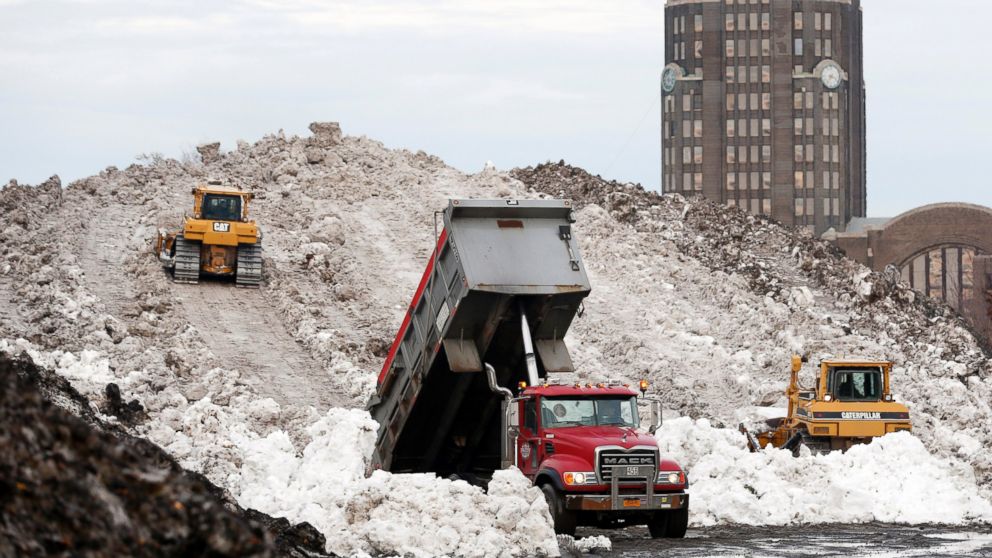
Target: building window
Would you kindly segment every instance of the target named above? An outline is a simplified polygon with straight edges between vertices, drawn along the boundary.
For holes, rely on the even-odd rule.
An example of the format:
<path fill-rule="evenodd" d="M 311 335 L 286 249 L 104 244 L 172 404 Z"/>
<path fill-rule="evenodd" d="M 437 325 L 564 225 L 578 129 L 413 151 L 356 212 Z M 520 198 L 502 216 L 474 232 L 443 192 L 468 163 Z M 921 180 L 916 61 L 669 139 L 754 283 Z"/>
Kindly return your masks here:
<path fill-rule="evenodd" d="M 752 30 L 757 30 L 758 28 L 758 14 L 753 12 L 749 14 L 750 18 L 750 24 L 749 29 Z"/>
<path fill-rule="evenodd" d="M 763 65 L 761 68 L 762 73 L 762 77 L 761 79 L 762 83 L 770 83 L 770 65 Z"/>
<path fill-rule="evenodd" d="M 770 14 L 766 12 L 761 14 L 761 29 L 766 31 L 770 29 Z"/>
<path fill-rule="evenodd" d="M 762 163 L 771 163 L 771 145 L 763 145 L 761 149 L 762 149 Z"/>
<path fill-rule="evenodd" d="M 832 30 L 832 14 L 830 13 L 825 13 L 824 16 L 824 26 L 825 30 L 830 31 Z"/>
<path fill-rule="evenodd" d="M 814 47 L 814 56 L 819 57 L 823 56 L 822 55 L 822 40 L 818 38 L 815 40 Z"/>
<path fill-rule="evenodd" d="M 731 138 L 735 137 L 735 120 L 731 119 L 727 119 L 727 138 Z"/>
<path fill-rule="evenodd" d="M 726 175 L 726 188 L 731 191 L 736 189 L 736 173 L 731 172 Z"/>
<path fill-rule="evenodd" d="M 803 29 L 803 12 L 794 12 L 794 29 L 799 30 Z"/>
<path fill-rule="evenodd" d="M 694 146 L 693 149 L 693 164 L 702 164 L 703 160 L 703 150 L 702 146 Z"/>
<path fill-rule="evenodd" d="M 804 207 L 805 209 L 804 200 L 801 198 L 797 198 L 793 201 L 795 201 L 795 216 L 804 216 L 805 214 Z"/>
<path fill-rule="evenodd" d="M 812 136 L 814 133 L 813 118 L 806 118 L 805 123 L 805 130 L 807 136 Z"/>
<path fill-rule="evenodd" d="M 803 145 L 794 145 L 794 162 L 800 163 L 803 162 Z"/>
<path fill-rule="evenodd" d="M 683 149 L 683 158 L 682 162 L 687 165 L 692 163 L 692 148 L 689 146 L 684 146 Z"/>
<path fill-rule="evenodd" d="M 732 39 L 730 39 L 725 41 L 725 54 L 727 58 L 731 58 L 735 56 L 735 41 Z"/>
<path fill-rule="evenodd" d="M 746 13 L 739 13 L 738 16 L 737 27 L 738 31 L 743 31 L 747 29 Z"/>
<path fill-rule="evenodd" d="M 761 39 L 761 55 L 764 57 L 770 57 L 770 39 Z"/>
<path fill-rule="evenodd" d="M 741 172 L 738 178 L 738 189 L 743 191 L 747 189 L 747 173 Z"/>
<path fill-rule="evenodd" d="M 750 159 L 752 163 L 757 163 L 759 159 L 759 146 L 753 144 L 750 148 Z"/>
<path fill-rule="evenodd" d="M 703 31 L 703 20 L 701 14 L 696 14 L 698 15 L 694 15 L 694 30 L 697 34 Z"/>
<path fill-rule="evenodd" d="M 832 40 L 828 38 L 824 40 L 824 56 L 828 57 L 832 57 Z"/>
<path fill-rule="evenodd" d="M 703 137 L 703 124 L 702 120 L 693 120 L 693 133 L 694 137 L 699 138 Z"/>
<path fill-rule="evenodd" d="M 822 12 L 814 12 L 814 30 L 818 31 L 822 30 Z"/>
<path fill-rule="evenodd" d="M 729 164 L 736 164 L 736 148 L 733 146 L 727 146 L 726 155 L 726 162 Z"/>
<path fill-rule="evenodd" d="M 832 158 L 833 162 L 839 163 L 840 162 L 839 151 L 839 146 L 837 145 L 833 145 L 832 148 Z M 838 173 L 835 173 L 835 184 L 836 182 L 836 174 Z M 835 187 L 836 189 L 836 184 Z"/>
<path fill-rule="evenodd" d="M 691 190 L 692 186 L 692 173 L 683 173 L 683 191 L 687 191 Z"/>
<path fill-rule="evenodd" d="M 814 94 L 811 92 L 807 92 L 805 98 L 805 105 L 806 109 L 812 110 L 814 107 Z"/>
<path fill-rule="evenodd" d="M 740 163 L 748 163 L 747 150 L 747 146 L 738 146 L 738 158 Z"/>
<path fill-rule="evenodd" d="M 747 100 L 747 93 L 738 93 L 738 100 L 739 110 L 743 111 L 748 109 Z"/>
<path fill-rule="evenodd" d="M 731 113 L 735 108 L 735 104 L 736 96 L 731 93 L 726 95 L 726 110 Z"/>
<path fill-rule="evenodd" d="M 692 109 L 692 92 L 688 90 L 682 97 L 682 108 L 683 112 L 690 112 Z"/>
<path fill-rule="evenodd" d="M 765 110 L 770 110 L 770 93 L 762 93 L 762 109 Z"/>
<path fill-rule="evenodd" d="M 682 138 L 688 138 L 692 137 L 692 130 L 691 132 L 692 121 L 688 120 L 683 120 L 682 125 Z"/>
<path fill-rule="evenodd" d="M 750 137 L 758 137 L 759 133 L 759 119 L 750 119 Z"/>
<path fill-rule="evenodd" d="M 799 136 L 803 135 L 802 134 L 803 122 L 803 118 L 799 117 L 794 119 L 794 135 Z"/>
<path fill-rule="evenodd" d="M 794 54 L 797 56 L 803 56 L 803 40 L 800 36 L 794 39 Z"/>
<path fill-rule="evenodd" d="M 725 15 L 725 31 L 734 31 L 735 29 L 734 20 L 734 16 L 731 12 Z"/>
<path fill-rule="evenodd" d="M 758 102 L 758 93 L 751 93 L 750 96 L 750 105 L 749 105 L 751 110 L 757 110 L 759 105 Z"/>
<path fill-rule="evenodd" d="M 762 208 L 763 214 L 768 215 L 772 214 L 771 213 L 771 200 L 769 199 L 763 199 L 762 202 Z"/>
<path fill-rule="evenodd" d="M 800 92 L 794 92 L 794 110 L 801 110 L 803 107 L 803 94 Z"/>
<path fill-rule="evenodd" d="M 839 171 L 832 171 L 832 189 L 837 190 L 839 189 Z"/>
<path fill-rule="evenodd" d="M 762 172 L 762 189 L 766 190 L 770 190 L 771 186 L 771 172 Z"/>
<path fill-rule="evenodd" d="M 693 178 L 693 189 L 697 191 L 702 191 L 702 173 L 694 173 Z"/>
<path fill-rule="evenodd" d="M 804 175 L 803 171 L 794 171 L 794 181 L 796 189 L 800 189 L 804 188 Z"/>
<path fill-rule="evenodd" d="M 735 67 L 729 65 L 726 69 L 726 73 L 725 77 L 728 84 L 732 84 L 735 83 Z"/>
<path fill-rule="evenodd" d="M 769 117 L 762 119 L 762 136 L 767 137 L 771 135 L 771 126 Z"/>
<path fill-rule="evenodd" d="M 808 163 L 814 162 L 814 146 L 811 144 L 807 144 L 805 149 L 806 161 Z"/>

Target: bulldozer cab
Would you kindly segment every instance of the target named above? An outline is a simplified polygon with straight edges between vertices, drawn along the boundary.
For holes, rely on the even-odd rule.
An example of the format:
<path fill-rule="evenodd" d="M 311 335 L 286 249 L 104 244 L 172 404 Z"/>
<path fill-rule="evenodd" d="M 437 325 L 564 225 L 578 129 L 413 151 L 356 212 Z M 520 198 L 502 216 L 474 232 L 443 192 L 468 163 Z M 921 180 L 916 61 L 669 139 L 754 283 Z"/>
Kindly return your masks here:
<path fill-rule="evenodd" d="M 194 218 L 213 221 L 235 221 L 248 222 L 248 202 L 254 196 L 250 193 L 212 183 L 206 186 L 201 186 L 193 189 L 194 201 Z"/>

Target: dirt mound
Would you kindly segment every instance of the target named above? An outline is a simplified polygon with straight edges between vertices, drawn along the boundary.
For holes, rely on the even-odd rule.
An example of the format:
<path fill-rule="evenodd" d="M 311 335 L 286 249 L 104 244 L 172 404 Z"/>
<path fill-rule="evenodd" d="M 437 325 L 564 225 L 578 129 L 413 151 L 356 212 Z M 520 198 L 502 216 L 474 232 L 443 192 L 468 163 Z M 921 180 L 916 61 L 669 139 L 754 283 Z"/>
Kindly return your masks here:
<path fill-rule="evenodd" d="M 221 490 L 200 475 L 185 471 L 158 446 L 105 425 L 90 410 L 87 401 L 64 380 L 24 359 L 13 359 L 0 352 L 0 447 L 0 517 L 0 556 L 65 554 L 95 556 L 265 556 L 299 554 L 319 555 L 325 544 L 322 536 L 311 534 L 307 526 L 293 528 L 285 520 L 271 533 L 266 527 L 278 521 L 253 511 L 250 515 L 228 501 Z M 75 416 L 51 401 L 55 396 L 72 403 L 81 416 Z M 286 534 L 298 531 L 308 535 L 296 538 Z"/>

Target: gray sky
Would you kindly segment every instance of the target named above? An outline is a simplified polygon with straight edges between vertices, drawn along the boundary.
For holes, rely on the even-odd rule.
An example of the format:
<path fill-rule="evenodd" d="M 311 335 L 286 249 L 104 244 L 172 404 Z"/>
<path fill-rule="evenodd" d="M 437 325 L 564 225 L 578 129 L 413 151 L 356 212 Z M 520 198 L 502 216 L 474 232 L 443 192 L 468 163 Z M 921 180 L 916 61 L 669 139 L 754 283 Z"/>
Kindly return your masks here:
<path fill-rule="evenodd" d="M 346 134 L 370 136 L 391 146 L 427 151 L 466 171 L 480 170 L 488 159 L 504 169 L 563 158 L 596 173 L 657 189 L 659 182 L 659 76 L 663 59 L 663 0 L 246 0 L 220 1 L 0 0 L 0 184 L 10 177 L 33 184 L 56 172 L 66 181 L 93 174 L 108 165 L 127 166 L 141 152 L 179 156 L 201 142 L 219 140 L 229 150 L 237 139 L 253 140 L 279 129 L 303 135 L 312 120 L 338 120 Z M 989 61 L 992 3 L 985 0 L 865 0 L 865 55 L 868 108 L 869 215 L 886 217 L 922 204 L 939 201 L 964 201 L 992 205 L 992 185 L 986 165 L 992 143 L 992 65 Z"/>

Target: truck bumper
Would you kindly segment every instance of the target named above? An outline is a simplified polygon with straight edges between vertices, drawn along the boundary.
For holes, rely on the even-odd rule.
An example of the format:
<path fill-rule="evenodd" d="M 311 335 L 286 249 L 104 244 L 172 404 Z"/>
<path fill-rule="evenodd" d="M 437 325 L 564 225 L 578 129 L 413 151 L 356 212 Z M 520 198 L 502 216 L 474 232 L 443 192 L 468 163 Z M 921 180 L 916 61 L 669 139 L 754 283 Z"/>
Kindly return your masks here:
<path fill-rule="evenodd" d="M 635 511 L 673 510 L 688 507 L 689 495 L 684 492 L 681 493 L 673 493 L 646 495 L 619 495 L 615 497 L 608 494 L 602 495 L 598 494 L 566 495 L 565 500 L 565 507 L 570 510 L 593 511 Z"/>

